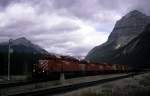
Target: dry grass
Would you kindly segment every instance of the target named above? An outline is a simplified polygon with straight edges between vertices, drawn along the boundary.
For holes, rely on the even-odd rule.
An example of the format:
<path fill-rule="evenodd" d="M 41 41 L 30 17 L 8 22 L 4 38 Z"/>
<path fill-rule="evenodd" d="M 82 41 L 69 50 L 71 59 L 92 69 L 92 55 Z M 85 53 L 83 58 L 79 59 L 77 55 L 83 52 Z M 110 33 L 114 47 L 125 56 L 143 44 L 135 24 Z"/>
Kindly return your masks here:
<path fill-rule="evenodd" d="M 138 81 L 139 85 L 129 84 L 122 87 L 116 86 L 108 85 L 103 86 L 103 87 L 104 88 L 97 93 L 92 91 L 84 92 L 80 95 L 83 96 L 150 96 L 150 74 L 149 76 L 145 76 L 141 79 Z"/>

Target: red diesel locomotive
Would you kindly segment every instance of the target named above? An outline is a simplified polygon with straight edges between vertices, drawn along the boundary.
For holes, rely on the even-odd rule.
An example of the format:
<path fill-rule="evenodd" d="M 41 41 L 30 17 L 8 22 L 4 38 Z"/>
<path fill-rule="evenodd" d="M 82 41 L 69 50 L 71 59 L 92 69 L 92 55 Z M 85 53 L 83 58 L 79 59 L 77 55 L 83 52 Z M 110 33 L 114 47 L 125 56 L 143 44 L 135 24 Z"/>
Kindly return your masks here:
<path fill-rule="evenodd" d="M 63 73 L 67 76 L 72 76 L 77 75 L 75 76 L 88 75 L 93 75 L 105 73 L 122 72 L 126 72 L 128 71 L 128 67 L 127 65 L 115 64 L 103 64 L 93 63 L 83 60 L 79 60 L 75 58 L 68 56 L 52 55 L 46 55 L 48 56 L 43 56 L 38 62 L 38 64 L 36 64 L 35 71 L 37 75 L 46 76 L 52 77 L 53 75 L 55 76 L 61 74 L 59 73 Z"/>

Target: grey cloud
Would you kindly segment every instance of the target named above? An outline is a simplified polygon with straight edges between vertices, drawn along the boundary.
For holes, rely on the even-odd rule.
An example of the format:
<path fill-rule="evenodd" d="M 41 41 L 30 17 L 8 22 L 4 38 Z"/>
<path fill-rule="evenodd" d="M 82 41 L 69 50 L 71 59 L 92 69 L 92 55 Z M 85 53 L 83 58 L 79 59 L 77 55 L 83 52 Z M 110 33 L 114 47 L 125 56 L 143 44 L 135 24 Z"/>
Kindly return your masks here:
<path fill-rule="evenodd" d="M 65 32 L 74 31 L 79 29 L 80 27 L 79 26 L 74 24 L 70 22 L 63 22 L 57 25 L 52 26 L 50 30 L 50 31 L 55 32 L 61 32 L 59 31 Z"/>
<path fill-rule="evenodd" d="M 6 7 L 10 5 L 8 4 L 18 3 L 27 1 L 29 0 L 0 0 L 0 7 L 2 10 Z"/>
<path fill-rule="evenodd" d="M 128 12 L 132 10 L 137 9 L 145 13 L 150 15 L 150 7 L 149 9 L 150 0 L 0 0 L 0 8 L 4 8 L 0 10 L 0 15 L 1 17 L 1 13 L 4 14 L 5 19 L 4 20 L 0 17 L 1 23 L 5 22 L 8 23 L 4 26 L 0 27 L 0 41 L 3 41 L 9 38 L 16 38 L 22 36 L 24 36 L 31 40 L 32 42 L 40 45 L 49 51 L 58 53 L 74 55 L 85 55 L 90 49 L 100 43 L 95 42 L 102 39 L 98 39 L 103 38 L 105 34 L 104 35 L 100 34 L 101 31 L 106 30 L 106 28 L 112 29 L 113 25 L 116 21 L 120 17 Z M 28 5 L 35 10 L 30 10 L 29 9 L 26 13 L 27 16 L 23 16 L 21 12 L 20 21 L 17 16 L 13 12 L 14 19 L 13 17 L 14 22 L 9 19 L 8 18 L 12 15 L 8 14 L 10 9 L 10 13 L 12 12 L 11 8 L 5 12 L 5 8 L 6 9 L 10 7 L 14 5 L 13 4 L 24 4 Z M 27 9 L 25 8 L 29 6 L 24 6 L 19 10 L 22 11 Z M 95 39 L 92 35 L 99 37 L 99 38 Z M 56 16 L 53 17 L 50 15 L 55 14 Z M 51 25 L 45 25 L 45 22 L 49 24 Z M 93 40 L 91 44 L 90 39 L 94 39 Z M 56 20 L 52 21 L 54 17 L 55 17 Z M 34 11 L 30 13 L 29 14 L 28 11 L 32 11 Z M 73 22 L 72 21 L 78 22 L 77 23 L 77 24 Z M 66 19 L 64 21 L 64 18 L 68 18 Z M 87 32 L 85 31 L 91 31 L 89 32 L 85 33 Z M 93 28 L 92 32 L 91 28 Z M 18 13 L 17 10 L 16 13 Z M 102 43 L 104 42 L 99 42 Z"/>
<path fill-rule="evenodd" d="M 60 1 L 56 0 L 52 0 L 53 3 L 56 8 L 69 8 L 75 5 L 79 0 L 58 0 Z"/>
<path fill-rule="evenodd" d="M 87 19 L 91 19 L 95 17 L 93 15 L 98 13 L 102 13 L 108 11 L 108 12 L 115 11 L 114 13 L 111 13 L 115 15 L 118 11 L 118 14 L 124 14 L 132 10 L 139 9 L 137 10 L 143 11 L 147 13 L 150 13 L 150 9 L 149 7 L 150 1 L 148 0 L 110 0 L 112 1 L 108 0 L 85 0 L 87 1 L 81 0 L 53 0 L 54 7 L 59 8 L 63 8 L 67 9 L 70 13 L 80 18 Z"/>
<path fill-rule="evenodd" d="M 150 0 L 136 0 L 136 2 L 130 2 L 133 3 L 132 9 L 136 9 L 141 11 L 147 14 L 148 15 L 150 15 L 150 8 L 149 3 L 150 5 Z"/>
<path fill-rule="evenodd" d="M 0 0 L 0 3 L 1 7 L 5 7 L 6 6 L 12 2 L 12 0 Z"/>

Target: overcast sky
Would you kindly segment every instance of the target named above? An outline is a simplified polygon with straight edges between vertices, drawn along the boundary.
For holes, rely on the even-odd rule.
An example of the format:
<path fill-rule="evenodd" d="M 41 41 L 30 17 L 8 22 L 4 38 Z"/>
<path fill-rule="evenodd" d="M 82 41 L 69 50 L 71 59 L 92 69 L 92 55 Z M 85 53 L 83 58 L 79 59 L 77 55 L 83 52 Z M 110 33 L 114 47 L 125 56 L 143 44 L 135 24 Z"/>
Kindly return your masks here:
<path fill-rule="evenodd" d="M 141 11 L 149 15 L 150 11 L 149 4 L 150 4 L 150 0 L 0 0 L 0 42 L 6 41 L 10 38 L 15 39 L 21 37 L 25 37 L 30 40 L 34 43 L 39 45 L 45 49 L 50 52 L 67 55 L 80 56 L 85 56 L 88 52 L 90 50 L 95 46 L 99 45 L 105 42 L 113 28 L 116 21 L 118 20 L 124 15 L 130 11 L 136 9 Z"/>

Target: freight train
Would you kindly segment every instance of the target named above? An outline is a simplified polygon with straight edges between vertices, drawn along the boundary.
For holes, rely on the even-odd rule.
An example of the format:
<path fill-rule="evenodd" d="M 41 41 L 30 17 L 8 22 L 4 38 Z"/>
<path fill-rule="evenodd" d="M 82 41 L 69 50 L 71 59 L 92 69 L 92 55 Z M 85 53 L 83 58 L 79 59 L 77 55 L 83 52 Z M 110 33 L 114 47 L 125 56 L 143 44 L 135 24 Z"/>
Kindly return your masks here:
<path fill-rule="evenodd" d="M 52 78 L 58 78 L 61 73 L 65 74 L 66 78 L 68 77 L 79 76 L 91 75 L 104 74 L 120 72 L 127 72 L 128 70 L 128 66 L 123 64 L 107 64 L 103 63 L 101 64 L 97 63 L 93 63 L 85 60 L 81 60 L 68 56 L 52 55 L 44 55 L 46 56 L 42 56 L 38 61 L 36 65 L 35 63 L 34 70 L 34 75 L 35 77 Z"/>

